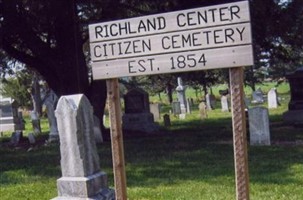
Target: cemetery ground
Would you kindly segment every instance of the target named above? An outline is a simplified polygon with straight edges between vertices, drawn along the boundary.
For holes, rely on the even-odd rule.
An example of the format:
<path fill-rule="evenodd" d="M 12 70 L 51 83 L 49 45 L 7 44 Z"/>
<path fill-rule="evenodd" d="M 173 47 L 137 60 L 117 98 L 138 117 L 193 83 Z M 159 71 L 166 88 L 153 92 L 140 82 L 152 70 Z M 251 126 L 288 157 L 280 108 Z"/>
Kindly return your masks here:
<path fill-rule="evenodd" d="M 231 113 L 221 112 L 220 105 L 214 110 L 208 112 L 208 118 L 202 121 L 199 116 L 198 107 L 198 102 L 196 102 L 192 113 L 184 120 L 179 120 L 176 116 L 170 115 L 172 123 L 170 127 L 164 127 L 160 119 L 161 130 L 157 133 L 152 135 L 130 135 L 124 134 L 124 147 L 126 166 L 128 200 L 134 200 L 220 200 L 235 199 L 235 182 L 232 137 Z M 276 109 L 270 109 L 270 127 L 272 146 L 248 146 L 248 150 L 250 185 L 250 196 L 252 200 L 298 200 L 303 199 L 303 127 L 296 127 L 288 126 L 282 123 L 282 113 L 286 111 L 289 98 L 289 87 L 282 85 L 276 88 L 281 99 L 281 105 Z M 60 150 L 57 144 L 44 145 L 48 132 L 47 121 L 43 118 L 42 123 L 43 134 L 35 139 L 39 141 L 31 147 L 25 138 L 17 148 L 9 145 L 10 136 L 7 132 L 0 139 L 0 200 L 6 200 L 15 199 L 44 200 L 53 198 L 57 196 L 56 180 L 61 176 L 60 165 Z M 110 140 L 97 145 L 100 158 L 100 168 L 108 174 L 110 185 L 113 189 L 113 179 Z M 31 131 L 31 125 L 27 117 L 25 136 Z M 168 112 L 170 108 L 165 105 L 162 110 L 162 115 Z M 264 92 L 269 90 L 266 85 L 261 87 Z M 151 101 L 160 101 L 156 95 Z M 195 99 L 194 90 L 191 96 Z M 213 92 L 217 95 L 217 87 Z"/>

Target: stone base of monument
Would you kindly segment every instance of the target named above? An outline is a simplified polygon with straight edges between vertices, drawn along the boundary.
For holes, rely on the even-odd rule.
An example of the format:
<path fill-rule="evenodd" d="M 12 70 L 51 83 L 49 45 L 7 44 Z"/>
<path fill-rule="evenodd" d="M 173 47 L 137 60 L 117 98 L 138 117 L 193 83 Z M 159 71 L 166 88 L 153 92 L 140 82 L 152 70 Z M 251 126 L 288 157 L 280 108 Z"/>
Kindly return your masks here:
<path fill-rule="evenodd" d="M 58 197 L 51 199 L 54 200 L 64 200 L 68 199 L 73 200 L 114 200 L 115 198 L 114 190 L 108 188 L 107 183 L 107 177 L 106 173 L 102 172 L 86 177 L 62 177 L 57 180 L 58 193 Z"/>
<path fill-rule="evenodd" d="M 124 114 L 122 118 L 123 124 L 123 128 L 124 130 L 133 131 L 138 131 L 142 132 L 149 133 L 159 130 L 159 126 L 154 122 L 153 114 L 151 113 L 133 113 L 131 114 Z"/>
<path fill-rule="evenodd" d="M 290 110 L 283 113 L 283 121 L 288 124 L 299 125 L 303 125 L 303 110 Z"/>

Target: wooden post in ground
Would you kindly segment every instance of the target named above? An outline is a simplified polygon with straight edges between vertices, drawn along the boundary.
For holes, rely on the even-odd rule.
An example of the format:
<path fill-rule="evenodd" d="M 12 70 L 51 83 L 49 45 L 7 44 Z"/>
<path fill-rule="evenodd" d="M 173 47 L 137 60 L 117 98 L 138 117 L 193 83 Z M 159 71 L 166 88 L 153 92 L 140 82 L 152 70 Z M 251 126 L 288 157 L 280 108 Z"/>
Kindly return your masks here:
<path fill-rule="evenodd" d="M 119 86 L 118 79 L 116 78 L 107 80 L 107 95 L 109 107 L 110 126 L 111 138 L 112 152 L 113 164 L 114 178 L 115 188 L 116 200 L 127 200 L 126 181 L 125 165 L 124 156 L 124 147 L 123 143 L 122 124 L 121 106 L 120 101 Z"/>
<path fill-rule="evenodd" d="M 230 68 L 229 71 L 230 83 L 231 97 L 232 113 L 233 135 L 234 159 L 235 164 L 236 194 L 236 200 L 249 200 L 249 184 L 248 161 L 247 150 L 246 121 L 244 103 L 243 77 L 243 67 L 237 67 L 235 68 Z"/>

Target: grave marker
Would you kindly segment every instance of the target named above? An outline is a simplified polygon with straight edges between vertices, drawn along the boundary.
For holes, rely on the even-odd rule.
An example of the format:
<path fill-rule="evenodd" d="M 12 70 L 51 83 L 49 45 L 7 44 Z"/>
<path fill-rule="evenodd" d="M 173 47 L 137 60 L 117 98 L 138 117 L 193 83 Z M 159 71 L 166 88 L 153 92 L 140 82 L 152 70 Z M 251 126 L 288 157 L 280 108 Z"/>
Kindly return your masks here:
<path fill-rule="evenodd" d="M 268 100 L 268 108 L 277 108 L 278 106 L 278 98 L 276 88 L 271 88 L 269 91 L 267 96 Z"/>
<path fill-rule="evenodd" d="M 93 128 L 94 124 L 92 107 L 88 99 L 83 95 L 80 94 L 76 95 L 62 96 L 59 100 L 55 113 L 58 120 L 58 126 L 60 138 L 61 165 L 62 177 L 57 180 L 58 197 L 53 200 L 70 199 L 83 199 L 106 200 L 113 200 L 114 196 L 113 191 L 109 190 L 107 184 L 107 177 L 105 173 L 100 170 L 98 153 L 97 152 Z M 108 199 L 106 196 L 111 193 Z"/>
<path fill-rule="evenodd" d="M 253 145 L 270 145 L 270 135 L 269 124 L 268 109 L 263 107 L 256 107 L 248 109 L 249 128 L 250 136 L 250 144 Z"/>

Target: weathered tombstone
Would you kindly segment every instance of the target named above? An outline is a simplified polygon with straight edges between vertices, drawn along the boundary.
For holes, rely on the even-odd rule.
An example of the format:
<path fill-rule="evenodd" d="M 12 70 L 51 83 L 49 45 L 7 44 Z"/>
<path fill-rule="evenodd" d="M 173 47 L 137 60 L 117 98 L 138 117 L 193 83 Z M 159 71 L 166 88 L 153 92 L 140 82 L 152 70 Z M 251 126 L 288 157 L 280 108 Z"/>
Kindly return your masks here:
<path fill-rule="evenodd" d="M 28 135 L 28 139 L 30 144 L 35 144 L 36 142 L 35 138 L 33 133 L 29 133 Z"/>
<path fill-rule="evenodd" d="M 176 87 L 178 101 L 180 102 L 181 114 L 186 114 L 187 110 L 187 105 L 186 98 L 185 94 L 186 88 L 187 87 L 183 86 L 181 77 L 178 77 L 178 84 L 177 89 Z"/>
<path fill-rule="evenodd" d="M 105 200 L 114 200 L 114 194 L 112 190 L 108 189 L 107 181 L 107 177 L 105 173 L 100 171 L 99 160 L 95 140 L 93 128 L 94 127 L 93 110 L 89 100 L 82 94 L 74 95 L 62 96 L 59 100 L 55 113 L 58 120 L 58 126 L 60 138 L 61 165 L 62 177 L 57 180 L 58 196 L 59 197 L 53 198 L 57 200 L 69 199 L 82 200 L 80 199 Z"/>
<path fill-rule="evenodd" d="M 258 103 L 262 103 L 264 102 L 263 93 L 261 89 L 259 87 L 257 90 L 252 93 L 252 100 L 251 102 L 256 104 Z"/>
<path fill-rule="evenodd" d="M 166 127 L 171 126 L 170 116 L 168 114 L 164 114 L 166 115 L 163 115 L 164 122 L 164 126 Z"/>
<path fill-rule="evenodd" d="M 103 139 L 101 130 L 100 125 L 100 121 L 98 117 L 95 116 L 93 117 L 94 121 L 94 125 L 93 129 L 94 131 L 94 135 L 96 143 L 98 143 L 98 144 L 103 142 Z"/>
<path fill-rule="evenodd" d="M 25 127 L 21 112 L 18 112 L 18 103 L 14 100 L 11 98 L 3 98 L 1 99 L 0 100 L 0 124 L 1 124 L 0 128 L 0 132 L 5 131 L 11 131 L 24 130 Z"/>
<path fill-rule="evenodd" d="M 276 88 L 271 88 L 273 89 L 270 89 L 267 95 L 268 101 L 268 108 L 277 108 L 278 106 L 278 98 L 276 90 Z"/>
<path fill-rule="evenodd" d="M 270 137 L 269 122 L 268 109 L 263 107 L 254 107 L 249 109 L 248 110 L 249 125 L 250 139 L 250 144 L 253 145 L 270 145 Z"/>
<path fill-rule="evenodd" d="M 187 99 L 186 104 L 187 102 L 187 113 L 190 114 L 191 114 L 191 109 L 192 105 L 191 104 L 190 99 Z"/>
<path fill-rule="evenodd" d="M 159 121 L 161 117 L 160 111 L 161 105 L 158 103 L 154 103 L 150 104 L 150 111 L 153 115 L 155 121 Z"/>
<path fill-rule="evenodd" d="M 297 124 L 302 125 L 303 123 L 303 73 L 303 67 L 301 67 L 294 72 L 286 76 L 289 81 L 290 86 L 291 98 L 288 107 L 288 111 L 284 112 L 283 115 L 283 121 L 289 124 Z"/>
<path fill-rule="evenodd" d="M 224 112 L 229 112 L 229 106 L 228 99 L 227 95 L 223 95 L 222 97 L 221 95 L 221 111 Z"/>
<path fill-rule="evenodd" d="M 57 124 L 55 113 L 54 110 L 55 112 L 56 105 L 58 101 L 58 98 L 54 91 L 50 89 L 47 92 L 46 97 L 45 95 L 43 102 L 44 103 L 46 107 L 48 120 L 49 124 L 50 131 L 49 136 L 49 140 L 50 142 L 59 140 L 59 136 Z"/>
<path fill-rule="evenodd" d="M 199 105 L 199 110 L 200 116 L 202 120 L 206 118 L 207 118 L 207 107 L 204 101 L 202 101 Z"/>
<path fill-rule="evenodd" d="M 159 130 L 159 126 L 154 122 L 153 114 L 150 112 L 149 101 L 148 93 L 141 89 L 137 88 L 133 89 L 131 89 L 128 93 L 124 95 L 125 107 L 125 112 L 122 118 L 123 129 L 126 130 L 135 131 L 139 131 L 148 133 Z"/>
<path fill-rule="evenodd" d="M 207 93 L 205 97 L 206 101 L 207 110 L 211 110 L 215 108 L 215 96 L 212 94 Z"/>
<path fill-rule="evenodd" d="M 181 114 L 181 109 L 180 102 L 176 101 L 174 102 L 172 102 L 172 112 L 174 115 L 178 115 Z"/>
<path fill-rule="evenodd" d="M 34 134 L 37 135 L 41 134 L 41 130 L 40 121 L 38 114 L 36 111 L 32 111 L 30 115 L 31 117 L 32 125 Z"/>
<path fill-rule="evenodd" d="M 16 131 L 14 132 L 13 132 L 11 136 L 10 143 L 15 146 L 17 146 L 23 136 L 23 135 L 22 131 Z"/>

